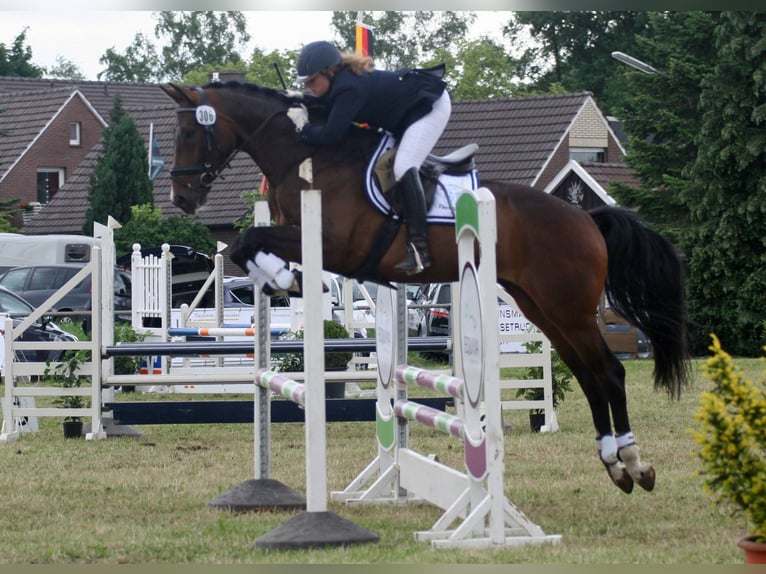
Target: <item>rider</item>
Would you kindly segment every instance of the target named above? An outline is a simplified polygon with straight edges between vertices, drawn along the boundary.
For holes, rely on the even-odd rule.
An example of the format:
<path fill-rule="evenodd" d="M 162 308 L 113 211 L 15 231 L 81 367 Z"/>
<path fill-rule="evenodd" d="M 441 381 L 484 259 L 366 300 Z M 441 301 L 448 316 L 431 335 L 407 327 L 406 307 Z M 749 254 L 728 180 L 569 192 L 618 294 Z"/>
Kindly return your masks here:
<path fill-rule="evenodd" d="M 412 69 L 393 71 L 375 70 L 370 57 L 340 52 L 332 43 L 317 40 L 304 46 L 297 61 L 298 78 L 312 94 L 327 104 L 329 112 L 326 124 L 320 125 L 308 123 L 301 129 L 301 138 L 304 143 L 317 146 L 338 144 L 353 122 L 364 123 L 387 130 L 397 139 L 398 147 L 393 166 L 394 177 L 403 200 L 408 241 L 408 254 L 394 268 L 407 274 L 415 274 L 430 266 L 430 253 L 428 247 L 425 198 L 418 170 L 443 132 L 451 113 L 451 102 L 443 79 L 444 65 L 425 70 Z"/>

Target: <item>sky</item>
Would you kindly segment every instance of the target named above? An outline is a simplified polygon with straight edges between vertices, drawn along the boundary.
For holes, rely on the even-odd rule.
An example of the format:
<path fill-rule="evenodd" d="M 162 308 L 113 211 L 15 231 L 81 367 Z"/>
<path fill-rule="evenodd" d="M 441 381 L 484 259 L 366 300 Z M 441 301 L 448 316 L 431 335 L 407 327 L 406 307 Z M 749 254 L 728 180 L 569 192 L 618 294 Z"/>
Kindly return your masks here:
<path fill-rule="evenodd" d="M 71 10 L 67 11 L 35 10 L 31 11 L 0 11 L 0 42 L 9 48 L 20 32 L 27 26 L 26 45 L 31 48 L 33 64 L 51 69 L 59 56 L 74 63 L 88 80 L 97 80 L 97 74 L 105 68 L 98 60 L 110 47 L 120 54 L 132 43 L 136 33 L 142 33 L 153 42 L 157 42 L 154 33 L 155 22 L 150 11 Z M 246 57 L 255 46 L 267 51 L 278 49 L 296 49 L 308 42 L 316 40 L 332 40 L 331 11 L 243 11 L 248 19 L 248 31 L 251 37 Z M 472 30 L 472 36 L 489 35 L 501 40 L 501 27 L 508 21 L 508 12 L 488 12 L 481 12 Z"/>

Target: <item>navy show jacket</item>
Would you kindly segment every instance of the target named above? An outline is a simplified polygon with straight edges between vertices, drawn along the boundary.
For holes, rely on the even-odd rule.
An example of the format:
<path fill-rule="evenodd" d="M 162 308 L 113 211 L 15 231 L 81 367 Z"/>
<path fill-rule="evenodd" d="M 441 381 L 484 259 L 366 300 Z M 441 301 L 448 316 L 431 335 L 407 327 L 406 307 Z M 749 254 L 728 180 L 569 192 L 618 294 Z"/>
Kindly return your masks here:
<path fill-rule="evenodd" d="M 376 70 L 358 75 L 347 68 L 342 68 L 332 79 L 328 93 L 314 101 L 322 102 L 330 110 L 325 124 L 306 124 L 301 131 L 301 139 L 306 144 L 320 146 L 335 145 L 342 139 L 353 122 L 369 124 L 372 128 L 381 128 L 392 133 L 398 140 L 407 127 L 430 112 L 433 104 L 444 92 L 446 85 L 440 77 L 429 70 L 412 70 L 388 71 Z"/>

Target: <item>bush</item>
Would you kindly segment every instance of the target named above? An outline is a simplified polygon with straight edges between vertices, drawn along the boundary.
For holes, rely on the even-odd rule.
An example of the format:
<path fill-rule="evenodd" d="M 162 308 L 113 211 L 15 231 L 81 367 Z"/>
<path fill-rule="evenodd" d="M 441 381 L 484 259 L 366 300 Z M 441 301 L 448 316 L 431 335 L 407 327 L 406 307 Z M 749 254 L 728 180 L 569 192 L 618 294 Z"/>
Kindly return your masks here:
<path fill-rule="evenodd" d="M 554 348 L 551 352 L 552 372 L 552 383 L 553 405 L 554 409 L 565 399 L 566 393 L 572 390 L 571 383 L 573 379 L 573 375 L 568 367 L 561 359 Z M 543 400 L 544 396 L 544 390 L 540 387 L 534 388 L 521 388 L 516 390 L 516 397 L 526 400 Z M 536 379 L 541 379 L 543 375 L 543 367 L 528 367 L 525 371 L 525 378 Z M 540 353 L 542 349 L 542 341 L 526 342 L 525 347 L 529 353 Z M 544 409 L 532 409 L 536 414 L 541 414 Z"/>
<path fill-rule="evenodd" d="M 713 391 L 700 393 L 700 407 L 694 417 L 700 426 L 694 433 L 695 442 L 701 447 L 696 454 L 702 462 L 703 469 L 700 473 L 704 480 L 704 488 L 720 504 L 731 504 L 746 518 L 750 528 L 748 534 L 766 542 L 766 381 L 754 382 L 744 379 L 742 371 L 734 366 L 730 356 L 722 350 L 718 338 L 712 334 L 713 343 L 709 348 L 714 354 L 703 366 L 705 376 L 714 382 Z"/>
<path fill-rule="evenodd" d="M 279 371 L 284 372 L 300 372 L 304 370 L 304 360 L 303 353 L 286 353 L 284 354 L 274 354 L 274 361 Z M 330 370 L 344 368 L 353 357 L 353 352 L 329 352 L 325 354 L 325 369 Z M 346 339 L 350 337 L 348 332 L 343 325 L 335 321 L 329 320 L 324 320 L 324 339 Z M 303 340 L 304 336 L 304 330 L 297 331 L 289 331 L 282 340 Z"/>

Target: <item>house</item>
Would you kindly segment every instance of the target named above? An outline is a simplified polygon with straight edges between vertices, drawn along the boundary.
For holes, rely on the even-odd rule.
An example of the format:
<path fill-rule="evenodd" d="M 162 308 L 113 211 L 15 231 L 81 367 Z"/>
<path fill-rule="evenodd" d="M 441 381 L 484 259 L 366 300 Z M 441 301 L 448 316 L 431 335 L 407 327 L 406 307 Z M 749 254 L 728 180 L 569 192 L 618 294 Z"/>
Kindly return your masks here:
<path fill-rule="evenodd" d="M 120 95 L 124 106 L 156 105 L 159 96 L 169 101 L 159 86 L 121 83 L 86 82 L 10 77 L 0 77 L 0 201 L 19 199 L 28 206 L 29 212 L 14 222 L 18 226 L 25 225 L 55 198 L 103 135 L 102 131 L 107 124 L 115 95 Z M 55 228 L 45 232 L 56 232 Z"/>
<path fill-rule="evenodd" d="M 175 103 L 156 85 L 126 84 L 103 82 L 74 82 L 0 77 L 0 131 L 12 132 L 12 138 L 0 136 L 0 201 L 15 198 L 41 203 L 36 212 L 25 220 L 24 234 L 82 233 L 90 175 L 98 156 L 100 132 L 108 119 L 114 95 L 119 93 L 125 110 L 133 116 L 147 143 L 151 128 L 167 164 L 172 163 L 175 125 Z M 615 203 L 608 193 L 609 181 L 635 182 L 622 160 L 625 151 L 614 129 L 589 92 L 581 93 L 453 102 L 451 119 L 434 153 L 445 154 L 467 143 L 479 143 L 476 161 L 482 181 L 496 180 L 529 184 L 587 209 L 598 205 Z M 236 156 L 222 178 L 217 181 L 209 204 L 197 214 L 216 239 L 230 244 L 238 233 L 232 224 L 246 214 L 247 208 L 243 193 L 256 190 L 262 178 L 257 167 L 245 154 Z M 170 203 L 169 164 L 154 181 L 155 204 L 166 216 L 183 214 Z M 226 273 L 241 274 L 240 269 L 227 265 Z M 80 146 L 73 145 L 75 130 L 79 128 Z"/>

